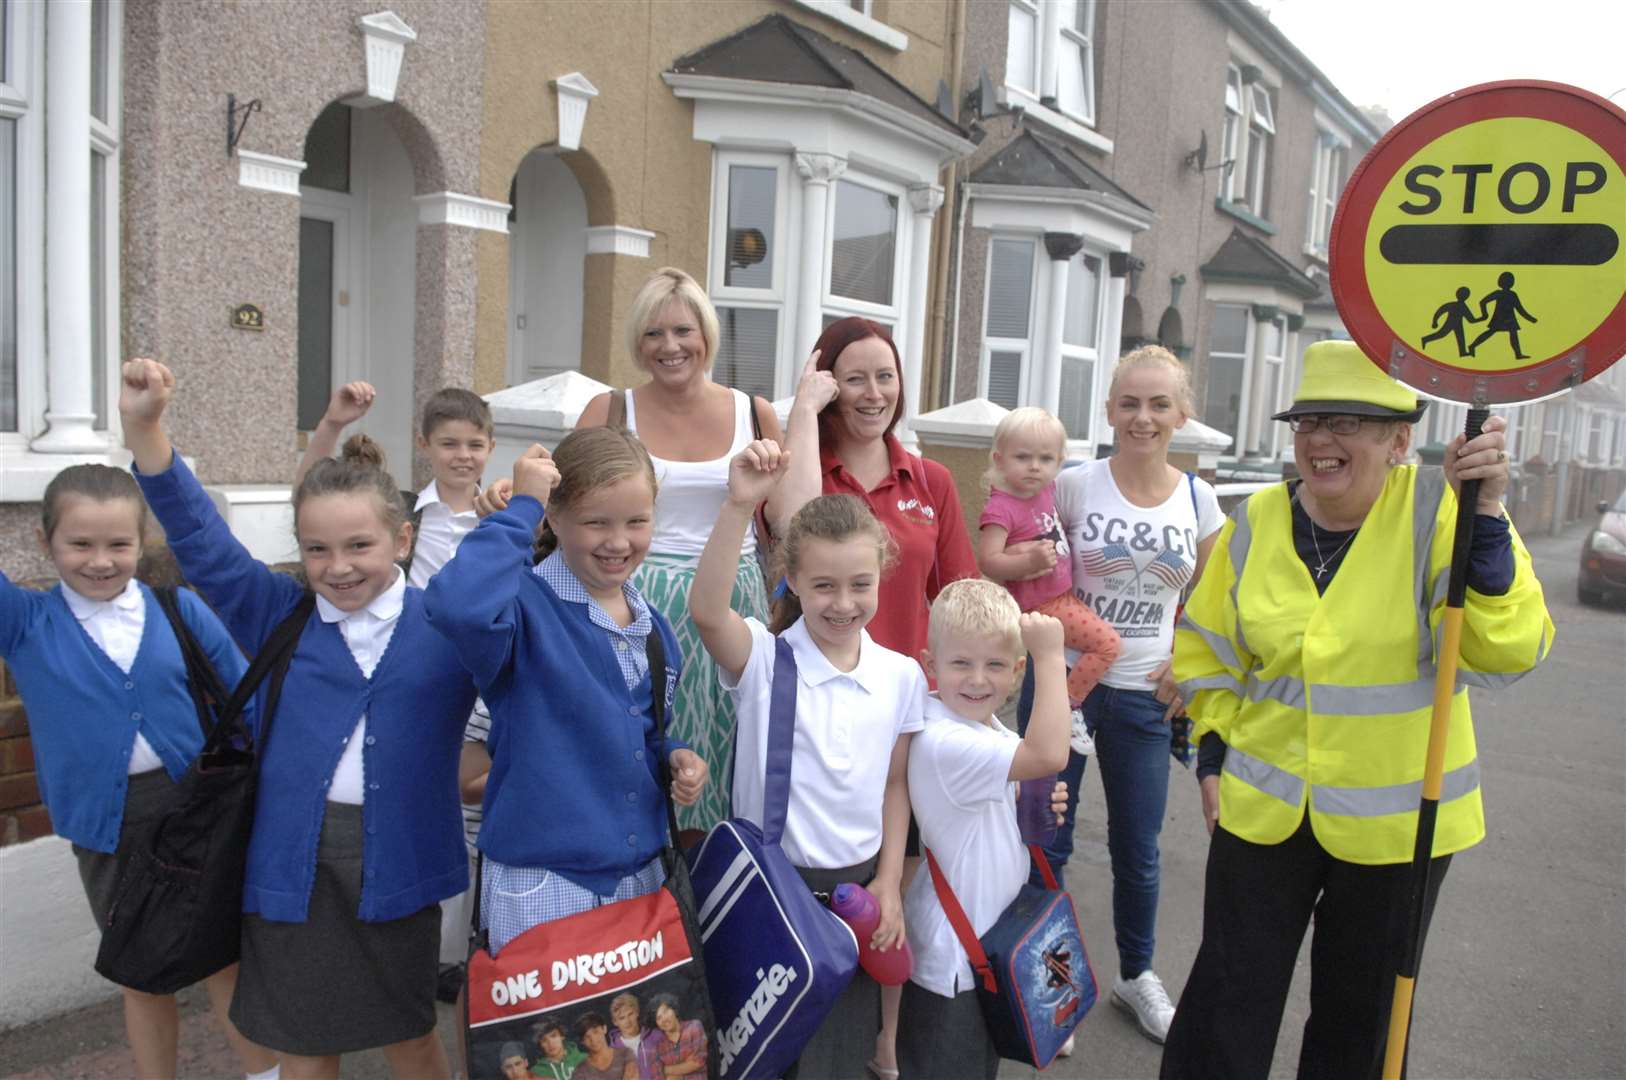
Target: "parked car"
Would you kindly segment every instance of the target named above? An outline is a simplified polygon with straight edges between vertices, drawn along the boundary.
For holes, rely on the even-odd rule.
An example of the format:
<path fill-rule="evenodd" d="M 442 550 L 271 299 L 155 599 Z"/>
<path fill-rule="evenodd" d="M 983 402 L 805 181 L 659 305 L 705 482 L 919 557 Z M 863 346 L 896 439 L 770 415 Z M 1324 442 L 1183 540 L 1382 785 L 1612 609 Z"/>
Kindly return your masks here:
<path fill-rule="evenodd" d="M 1626 490 L 1611 503 L 1601 500 L 1596 506 L 1601 516 L 1595 528 L 1590 531 L 1581 551 L 1577 598 L 1584 603 L 1600 603 L 1609 596 L 1626 597 Z"/>

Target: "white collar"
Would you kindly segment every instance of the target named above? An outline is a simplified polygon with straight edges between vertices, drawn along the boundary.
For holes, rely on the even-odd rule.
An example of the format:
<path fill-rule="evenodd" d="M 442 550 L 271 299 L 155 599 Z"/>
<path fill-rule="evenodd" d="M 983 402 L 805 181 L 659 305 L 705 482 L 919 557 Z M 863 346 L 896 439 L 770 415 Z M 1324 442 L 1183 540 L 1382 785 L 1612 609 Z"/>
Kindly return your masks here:
<path fill-rule="evenodd" d="M 397 567 L 393 582 L 364 608 L 354 612 L 347 612 L 338 608 L 318 593 L 316 599 L 318 613 L 323 623 L 334 623 L 349 619 L 364 612 L 381 622 L 396 618 L 402 610 L 406 585 L 405 575 Z"/>
<path fill-rule="evenodd" d="M 454 511 L 440 498 L 438 491 L 438 482 L 432 478 L 429 484 L 419 493 L 412 512 L 416 513 L 433 504 L 439 503 L 447 506 L 448 511 L 454 514 L 475 514 L 473 510 L 460 512 Z M 480 490 L 477 483 L 476 494 Z"/>
<path fill-rule="evenodd" d="M 1015 734 L 1001 722 L 997 715 L 991 716 L 991 723 L 970 720 L 959 714 L 942 702 L 938 691 L 931 691 L 926 695 L 923 712 L 926 720 L 941 719 L 952 721 L 969 727 L 994 731 L 1003 734 Z"/>
<path fill-rule="evenodd" d="M 427 506 L 433 503 L 440 502 L 438 491 L 437 481 L 433 479 L 428 484 L 418 495 L 414 508 L 414 513 L 422 510 Z"/>
<path fill-rule="evenodd" d="M 806 626 L 804 617 L 799 619 L 781 635 L 791 647 L 796 660 L 800 680 L 810 686 L 816 686 L 839 677 L 848 677 L 869 693 L 875 693 L 879 684 L 874 657 L 878 648 L 865 630 L 860 630 L 860 651 L 858 663 L 853 670 L 846 672 L 836 669 L 812 638 Z"/>
<path fill-rule="evenodd" d="M 132 577 L 120 594 L 106 601 L 96 600 L 84 596 L 65 583 L 60 583 L 64 598 L 77 621 L 83 622 L 110 607 L 127 612 L 139 610 L 144 606 L 144 600 L 139 585 Z"/>

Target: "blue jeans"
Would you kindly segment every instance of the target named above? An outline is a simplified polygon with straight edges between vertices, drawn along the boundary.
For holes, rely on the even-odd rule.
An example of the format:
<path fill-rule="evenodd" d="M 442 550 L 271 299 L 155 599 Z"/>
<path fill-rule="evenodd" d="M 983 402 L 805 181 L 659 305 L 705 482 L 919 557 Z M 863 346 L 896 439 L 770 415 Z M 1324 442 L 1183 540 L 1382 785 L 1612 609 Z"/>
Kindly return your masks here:
<path fill-rule="evenodd" d="M 1094 737 L 1106 804 L 1108 843 L 1113 880 L 1113 917 L 1121 974 L 1130 979 L 1152 966 L 1160 876 L 1158 840 L 1166 808 L 1169 772 L 1170 729 L 1163 719 L 1166 706 L 1156 701 L 1152 691 L 1126 691 L 1100 683 L 1084 701 L 1085 720 Z M 1073 851 L 1076 814 L 1087 758 L 1073 752 L 1059 778 L 1069 785 L 1065 821 L 1044 851 L 1058 881 L 1064 883 L 1064 868 Z M 1025 730 L 1032 704 L 1033 690 L 1030 662 L 1018 704 L 1019 729 Z"/>

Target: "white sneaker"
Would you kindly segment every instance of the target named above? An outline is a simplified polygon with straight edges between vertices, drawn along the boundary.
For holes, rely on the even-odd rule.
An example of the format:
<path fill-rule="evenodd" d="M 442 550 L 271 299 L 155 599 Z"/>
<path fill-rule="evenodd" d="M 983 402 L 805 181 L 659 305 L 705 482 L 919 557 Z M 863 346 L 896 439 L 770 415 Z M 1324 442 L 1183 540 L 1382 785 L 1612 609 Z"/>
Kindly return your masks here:
<path fill-rule="evenodd" d="M 1161 980 L 1149 968 L 1131 980 L 1115 979 L 1112 998 L 1114 1004 L 1133 1014 L 1140 1029 L 1147 1037 L 1158 1043 L 1164 1043 L 1175 1012 Z"/>
<path fill-rule="evenodd" d="M 1075 1035 L 1070 1035 L 1057 1051 L 1057 1057 L 1069 1057 L 1074 1053 L 1075 1047 Z"/>
<path fill-rule="evenodd" d="M 1091 756 L 1095 751 L 1095 744 L 1087 729 L 1082 709 L 1074 709 L 1071 713 L 1071 727 L 1070 746 L 1073 751 L 1083 756 Z"/>

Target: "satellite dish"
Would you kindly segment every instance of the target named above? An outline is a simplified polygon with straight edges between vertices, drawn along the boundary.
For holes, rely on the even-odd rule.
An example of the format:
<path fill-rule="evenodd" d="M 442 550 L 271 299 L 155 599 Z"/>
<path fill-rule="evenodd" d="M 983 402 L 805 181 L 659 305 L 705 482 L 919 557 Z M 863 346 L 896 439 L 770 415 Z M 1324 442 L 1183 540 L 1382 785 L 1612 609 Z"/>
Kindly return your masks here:
<path fill-rule="evenodd" d="M 1208 149 L 1206 134 L 1205 130 L 1200 133 L 1200 141 L 1196 148 L 1185 156 L 1185 163 L 1196 171 L 1201 172 L 1205 171 Z"/>

